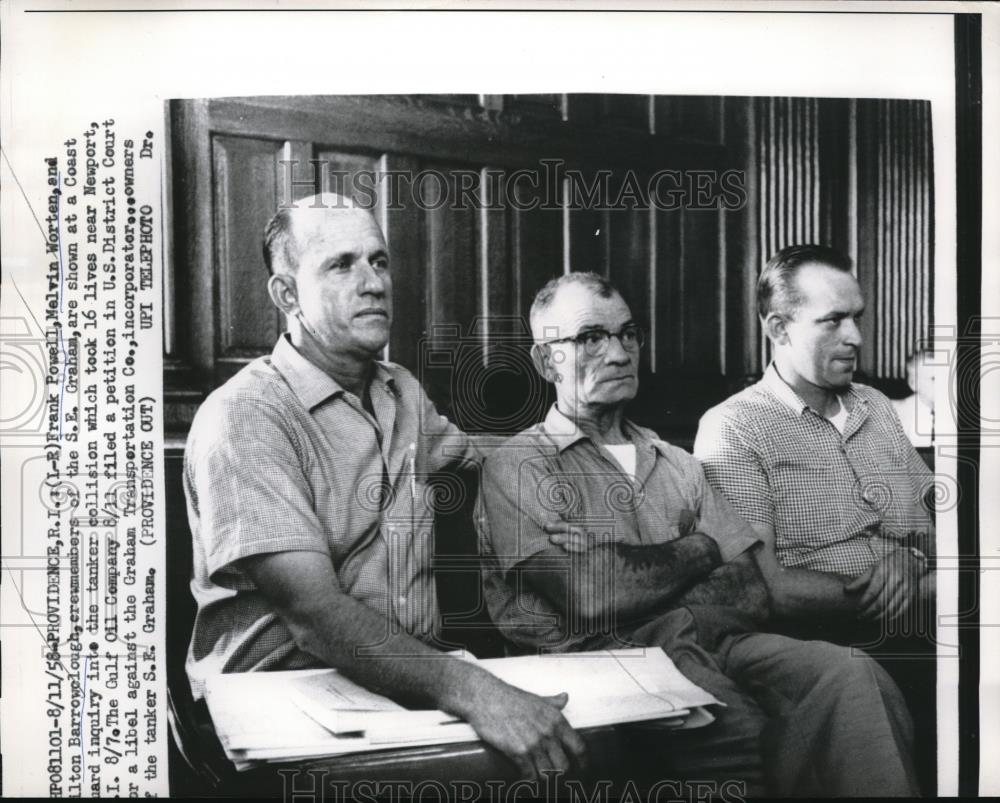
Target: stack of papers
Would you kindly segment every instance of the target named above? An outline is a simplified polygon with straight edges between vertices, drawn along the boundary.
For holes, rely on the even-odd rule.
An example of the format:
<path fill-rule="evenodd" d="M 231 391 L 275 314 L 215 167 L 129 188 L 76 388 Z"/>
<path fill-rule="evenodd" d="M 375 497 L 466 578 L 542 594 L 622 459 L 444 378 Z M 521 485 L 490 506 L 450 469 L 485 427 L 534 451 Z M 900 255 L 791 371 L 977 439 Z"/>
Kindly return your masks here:
<path fill-rule="evenodd" d="M 471 726 L 444 712 L 431 710 L 408 710 L 384 696 L 369 691 L 332 669 L 218 675 L 207 682 L 206 699 L 218 735 L 230 759 L 242 770 L 260 762 L 279 762 L 393 748 L 478 741 L 478 737 Z M 570 700 L 562 712 L 573 727 L 580 728 L 657 719 L 664 727 L 682 728 L 701 727 L 714 719 L 702 706 L 720 702 L 684 677 L 660 648 L 639 648 L 627 650 L 539 655 L 481 660 L 469 659 L 511 685 L 544 696 L 567 692 Z"/>

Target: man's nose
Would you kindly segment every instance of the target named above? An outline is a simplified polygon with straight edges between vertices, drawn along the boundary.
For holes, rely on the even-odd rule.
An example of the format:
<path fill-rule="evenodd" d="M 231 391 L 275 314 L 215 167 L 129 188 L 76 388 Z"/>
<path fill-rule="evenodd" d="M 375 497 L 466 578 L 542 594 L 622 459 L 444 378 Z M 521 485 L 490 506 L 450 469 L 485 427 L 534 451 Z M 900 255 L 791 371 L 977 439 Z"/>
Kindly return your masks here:
<path fill-rule="evenodd" d="M 631 359 L 631 355 L 629 351 L 625 349 L 619 336 L 615 335 L 611 335 L 608 340 L 608 346 L 605 355 L 605 361 L 614 364 L 627 364 Z"/>
<path fill-rule="evenodd" d="M 356 264 L 358 275 L 358 290 L 359 294 L 367 294 L 382 295 L 385 291 L 385 279 L 367 260 L 361 259 Z"/>
<path fill-rule="evenodd" d="M 862 341 L 862 336 L 860 328 L 856 320 L 849 318 L 845 320 L 843 334 L 843 338 L 845 343 L 856 347 L 861 345 Z"/>

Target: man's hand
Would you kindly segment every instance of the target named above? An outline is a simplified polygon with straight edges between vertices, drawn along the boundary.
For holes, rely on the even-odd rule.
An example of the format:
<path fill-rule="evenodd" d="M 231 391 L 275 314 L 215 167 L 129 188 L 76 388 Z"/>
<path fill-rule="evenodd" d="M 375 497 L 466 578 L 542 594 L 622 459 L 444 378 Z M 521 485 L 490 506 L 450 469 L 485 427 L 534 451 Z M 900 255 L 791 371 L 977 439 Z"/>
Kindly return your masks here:
<path fill-rule="evenodd" d="M 461 713 L 483 740 L 508 756 L 518 767 L 526 779 L 540 779 L 544 770 L 568 771 L 572 765 L 579 768 L 586 765 L 586 749 L 583 741 L 562 715 L 561 710 L 567 703 L 568 697 L 565 693 L 550 697 L 541 697 L 516 688 L 484 673 L 483 677 L 476 678 L 470 703 Z"/>
<path fill-rule="evenodd" d="M 845 592 L 852 594 L 862 592 L 856 607 L 858 618 L 881 621 L 891 621 L 903 615 L 917 598 L 920 592 L 921 579 L 925 572 L 922 562 L 907 550 L 896 550 L 874 564 L 864 573 L 845 585 Z"/>
<path fill-rule="evenodd" d="M 526 777 L 535 778 L 543 770 L 555 769 L 563 771 L 584 762 L 584 744 L 560 712 L 568 700 L 565 694 L 544 698 L 510 686 L 474 664 L 443 655 L 407 634 L 386 635 L 388 624 L 382 615 L 340 591 L 331 561 L 312 552 L 291 551 L 245 558 L 240 564 L 275 607 L 292 634 L 298 648 L 339 669 L 360 684 L 385 694 L 426 702 L 427 706 L 440 708 L 469 722 L 482 739 L 511 758 Z"/>
<path fill-rule="evenodd" d="M 549 536 L 550 543 L 559 546 L 568 553 L 582 553 L 604 544 L 617 543 L 623 543 L 625 539 L 624 535 L 620 533 L 614 533 L 607 530 L 594 530 L 559 519 L 545 524 L 544 529 Z"/>

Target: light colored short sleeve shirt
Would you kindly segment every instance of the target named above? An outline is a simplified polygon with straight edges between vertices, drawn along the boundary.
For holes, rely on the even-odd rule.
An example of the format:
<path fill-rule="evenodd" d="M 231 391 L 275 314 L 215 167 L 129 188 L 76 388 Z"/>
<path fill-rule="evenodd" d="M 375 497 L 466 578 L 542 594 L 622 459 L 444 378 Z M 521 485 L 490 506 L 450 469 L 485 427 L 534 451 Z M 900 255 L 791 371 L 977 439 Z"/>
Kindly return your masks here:
<path fill-rule="evenodd" d="M 193 541 L 194 576 L 191 585 L 198 609 L 186 666 L 195 696 L 201 696 L 205 678 L 213 673 L 301 667 L 315 664 L 315 659 L 297 648 L 287 627 L 237 563 L 245 557 L 283 551 L 305 551 L 332 563 L 340 589 L 385 616 L 387 624 L 425 639 L 433 633 L 438 615 L 434 582 L 430 572 L 433 516 L 426 481 L 428 474 L 469 456 L 468 438 L 438 414 L 414 377 L 399 365 L 377 362 L 369 393 L 374 416 L 357 399 L 304 357 L 283 336 L 270 356 L 256 360 L 208 397 L 194 419 L 185 454 L 184 481 Z"/>

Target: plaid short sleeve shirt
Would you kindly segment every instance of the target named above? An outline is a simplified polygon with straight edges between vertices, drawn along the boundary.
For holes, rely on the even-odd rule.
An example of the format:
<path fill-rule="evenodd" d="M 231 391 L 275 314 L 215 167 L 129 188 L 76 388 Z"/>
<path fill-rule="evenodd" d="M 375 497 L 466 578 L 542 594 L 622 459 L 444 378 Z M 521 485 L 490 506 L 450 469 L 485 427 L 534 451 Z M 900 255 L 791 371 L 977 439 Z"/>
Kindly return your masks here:
<path fill-rule="evenodd" d="M 852 382 L 843 399 L 850 410 L 842 435 L 832 423 L 808 407 L 770 365 L 761 381 L 708 411 L 701 419 L 694 450 L 709 480 L 749 522 L 774 527 L 777 556 L 783 565 L 857 576 L 888 552 L 913 538 L 926 547 L 933 530 L 932 517 L 922 502 L 934 478 L 907 438 L 888 398 L 872 388 Z"/>
<path fill-rule="evenodd" d="M 469 438 L 438 414 L 415 378 L 401 366 L 377 362 L 370 395 L 374 416 L 365 410 L 360 400 L 307 360 L 283 336 L 270 356 L 256 360 L 208 397 L 195 416 L 185 454 L 184 482 L 193 541 L 194 576 L 191 585 L 198 609 L 186 665 L 195 697 L 202 696 L 204 680 L 213 673 L 292 668 L 314 665 L 316 659 L 298 649 L 287 627 L 237 563 L 244 557 L 281 551 L 307 551 L 333 564 L 339 588 L 385 616 L 388 624 L 425 639 L 435 630 L 438 612 L 431 563 L 433 514 L 425 477 L 469 455 Z"/>

